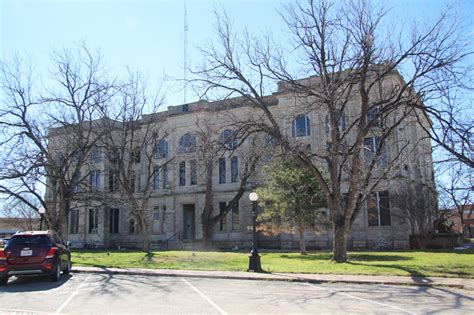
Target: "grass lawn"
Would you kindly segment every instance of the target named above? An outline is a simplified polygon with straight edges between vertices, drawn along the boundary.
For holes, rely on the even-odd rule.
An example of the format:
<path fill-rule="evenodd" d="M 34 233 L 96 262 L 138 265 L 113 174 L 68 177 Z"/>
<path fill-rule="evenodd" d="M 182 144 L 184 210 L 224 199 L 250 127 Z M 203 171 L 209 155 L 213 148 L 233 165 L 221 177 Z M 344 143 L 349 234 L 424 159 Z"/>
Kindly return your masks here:
<path fill-rule="evenodd" d="M 337 274 L 424 276 L 457 277 L 474 278 L 474 249 L 460 251 L 447 250 L 431 251 L 374 251 L 354 252 L 350 253 L 350 262 L 341 264 L 330 262 L 331 252 L 312 252 L 305 256 L 292 252 L 265 252 L 261 253 L 262 268 L 267 271 L 274 272 Z M 148 254 L 142 251 L 127 251 L 79 250 L 73 252 L 73 265 L 78 266 L 89 266 L 127 268 L 206 270 L 245 271 L 248 265 L 248 252 L 219 252 L 195 251 L 193 256 L 193 251 L 161 251 Z"/>

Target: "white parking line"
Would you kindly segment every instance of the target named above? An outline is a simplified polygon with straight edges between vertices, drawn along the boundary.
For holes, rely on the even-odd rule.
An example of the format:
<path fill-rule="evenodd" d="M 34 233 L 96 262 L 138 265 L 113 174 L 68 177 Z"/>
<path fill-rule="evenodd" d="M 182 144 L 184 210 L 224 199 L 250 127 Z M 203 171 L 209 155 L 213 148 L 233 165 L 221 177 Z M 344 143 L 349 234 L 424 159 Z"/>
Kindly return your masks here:
<path fill-rule="evenodd" d="M 82 287 L 84 286 L 91 275 L 90 273 L 84 280 L 69 297 L 63 304 L 59 306 L 59 307 L 55 312 L 55 314 L 59 314 L 72 300 Z"/>
<path fill-rule="evenodd" d="M 227 313 L 215 303 L 209 298 L 200 291 L 189 282 L 185 279 L 181 278 L 182 281 L 184 282 L 196 292 L 203 298 L 211 305 L 223 315 L 227 315 Z"/>
<path fill-rule="evenodd" d="M 363 301 L 382 306 L 390 308 L 410 314 L 416 314 L 416 313 L 394 306 L 388 304 L 382 303 L 372 300 L 362 298 L 352 295 L 338 291 L 333 290 L 326 288 L 321 287 L 308 283 L 304 283 L 307 285 L 316 289 L 330 292 L 334 294 L 337 294 L 345 296 L 351 298 Z"/>

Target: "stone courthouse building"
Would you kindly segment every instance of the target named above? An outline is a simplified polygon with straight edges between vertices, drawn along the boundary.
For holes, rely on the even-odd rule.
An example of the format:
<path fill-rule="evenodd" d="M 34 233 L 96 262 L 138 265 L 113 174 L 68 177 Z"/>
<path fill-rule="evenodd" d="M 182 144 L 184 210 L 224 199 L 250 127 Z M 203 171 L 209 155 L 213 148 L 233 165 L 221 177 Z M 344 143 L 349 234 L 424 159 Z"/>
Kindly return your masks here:
<path fill-rule="evenodd" d="M 226 139 L 233 133 L 229 119 L 256 117 L 260 111 L 246 103 L 241 97 L 228 100 L 213 102 L 204 101 L 168 107 L 166 111 L 153 114 L 166 132 L 167 136 L 157 141 L 153 163 L 157 165 L 167 164 L 154 180 L 149 212 L 149 235 L 153 248 L 180 248 L 187 243 L 197 244 L 202 238 L 201 214 L 204 204 L 206 184 L 202 168 L 203 161 L 199 156 L 198 122 L 210 118 L 215 139 Z M 434 189 L 431 145 L 417 119 L 409 116 L 398 126 L 388 142 L 381 160 L 381 167 L 392 156 L 396 156 L 403 146 L 404 152 L 397 167 L 378 184 L 377 192 L 370 197 L 356 219 L 348 239 L 348 247 L 375 247 L 408 248 L 410 229 L 403 212 L 393 204 L 391 197 L 398 188 L 416 180 Z M 136 223 L 136 219 L 127 207 L 120 205 L 80 206 L 70 212 L 69 239 L 75 247 L 139 247 L 141 240 Z M 327 149 L 327 130 L 326 115 L 324 111 L 306 111 L 300 100 L 281 83 L 277 91 L 268 97 L 269 106 L 283 132 L 293 141 L 301 143 L 314 153 Z M 260 182 L 259 170 L 262 161 L 238 204 L 214 229 L 213 242 L 222 248 L 249 247 L 252 239 L 251 228 L 251 206 L 248 195 Z M 213 175 L 213 210 L 218 211 L 235 195 L 240 183 L 239 178 L 245 156 L 251 148 L 251 142 L 246 140 L 241 147 L 218 158 Z M 99 149 L 91 152 L 91 165 L 88 171 L 90 182 L 96 189 L 107 191 L 113 183 L 110 172 L 110 162 L 104 152 Z M 298 235 L 281 234 L 273 237 L 260 235 L 261 245 L 276 248 L 298 248 Z M 332 244 L 332 231 L 315 233 L 309 229 L 306 233 L 307 248 L 330 248 Z M 374 152 L 378 142 L 377 131 L 363 141 L 367 152 Z M 348 106 L 342 126 L 348 124 L 352 113 L 357 113 L 357 101 Z M 136 186 L 140 186 L 140 173 L 144 168 L 144 158 L 136 167 Z M 397 74 L 383 84 L 393 84 L 402 79 Z M 150 115 L 141 118 L 145 122 L 150 119 Z"/>

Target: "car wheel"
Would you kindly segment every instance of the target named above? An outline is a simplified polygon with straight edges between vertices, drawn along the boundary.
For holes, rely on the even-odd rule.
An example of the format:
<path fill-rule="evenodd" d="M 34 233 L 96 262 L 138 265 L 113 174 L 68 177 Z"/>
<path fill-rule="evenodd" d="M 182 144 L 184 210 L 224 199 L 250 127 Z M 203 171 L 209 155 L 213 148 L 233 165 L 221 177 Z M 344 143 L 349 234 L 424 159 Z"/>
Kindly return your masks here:
<path fill-rule="evenodd" d="M 72 266 L 72 264 L 70 260 L 69 260 L 67 264 L 67 266 L 65 270 L 63 272 L 64 275 L 66 275 L 70 274 Z"/>
<path fill-rule="evenodd" d="M 0 285 L 6 285 L 8 281 L 8 277 L 0 277 Z"/>
<path fill-rule="evenodd" d="M 52 275 L 51 276 L 51 281 L 54 282 L 58 282 L 60 278 L 61 270 L 61 265 L 60 261 L 58 261 Z"/>

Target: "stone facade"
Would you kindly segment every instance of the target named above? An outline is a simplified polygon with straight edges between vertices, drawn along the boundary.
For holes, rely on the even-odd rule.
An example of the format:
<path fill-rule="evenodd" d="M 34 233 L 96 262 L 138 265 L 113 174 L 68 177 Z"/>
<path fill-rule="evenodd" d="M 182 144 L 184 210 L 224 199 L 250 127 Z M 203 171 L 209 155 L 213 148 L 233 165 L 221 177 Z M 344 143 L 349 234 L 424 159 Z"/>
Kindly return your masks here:
<path fill-rule="evenodd" d="M 199 121 L 210 115 L 216 115 L 211 119 L 216 130 L 216 139 L 227 126 L 229 117 L 239 118 L 259 115 L 259 111 L 246 104 L 241 97 L 227 101 L 213 102 L 202 101 L 194 103 L 168 107 L 166 111 L 154 114 L 158 116 L 163 129 L 169 131 L 167 137 L 169 156 L 167 189 L 162 187 L 153 191 L 149 212 L 150 237 L 153 245 L 162 248 L 181 247 L 183 241 L 193 242 L 202 239 L 201 215 L 204 204 L 204 175 L 198 171 L 196 184 L 190 185 L 190 160 L 196 160 L 198 169 L 202 163 L 196 153 L 179 153 L 180 138 L 185 134 L 195 132 Z M 137 229 L 131 222 L 133 218 L 128 209 L 119 205 L 108 205 L 95 207 L 80 207 L 70 218 L 70 240 L 75 247 L 140 247 L 141 241 Z M 424 132 L 414 117 L 407 117 L 397 129 L 388 147 L 388 154 L 393 156 L 398 153 L 402 145 L 407 145 L 400 166 L 392 176 L 381 181 L 378 185 L 378 191 L 390 194 L 411 181 L 419 180 L 434 188 L 430 140 L 424 138 Z M 376 195 L 376 207 L 377 219 L 370 218 L 366 206 L 355 221 L 347 243 L 350 248 L 407 248 L 410 232 L 402 212 L 389 202 L 389 224 L 381 224 L 379 203 L 384 195 Z M 217 246 L 227 248 L 237 247 L 242 248 L 250 247 L 252 238 L 251 231 L 251 205 L 248 199 L 249 189 L 239 201 L 239 210 L 237 214 L 228 213 L 225 225 L 218 224 L 215 228 L 213 240 Z M 300 100 L 280 86 L 279 91 L 268 97 L 271 109 L 282 129 L 291 139 L 293 122 L 297 116 L 303 113 L 303 109 L 300 105 Z M 306 136 L 292 138 L 308 146 L 314 151 L 326 149 L 325 112 L 321 111 L 304 113 L 307 117 L 311 132 Z M 226 183 L 219 183 L 219 170 L 214 171 L 213 188 L 213 211 L 219 211 L 219 203 L 229 201 L 234 195 L 239 183 L 231 181 L 230 154 L 225 157 Z M 282 234 L 274 237 L 260 236 L 261 246 L 286 249 L 299 247 L 297 235 Z M 330 248 L 332 244 L 332 232 L 317 234 L 307 231 L 306 239 L 308 248 Z M 100 189 L 104 189 L 108 182 L 109 163 L 104 155 L 94 167 L 99 170 Z M 186 185 L 179 185 L 179 164 L 185 162 Z M 357 100 L 354 100 L 348 108 L 347 117 L 356 116 L 358 111 Z M 249 142 L 240 147 L 233 154 L 241 164 L 240 154 L 244 154 Z M 112 219 L 111 208 L 118 208 L 118 224 Z M 394 79 L 384 84 L 394 84 L 398 78 Z M 161 160 L 157 158 L 153 163 L 161 164 Z M 142 166 L 137 166 L 138 174 Z M 96 222 L 91 228 L 91 220 Z M 254 179 L 253 184 L 257 183 L 259 179 Z M 142 120 L 146 121 L 149 117 L 145 116 Z M 92 208 L 97 212 L 91 214 Z"/>

